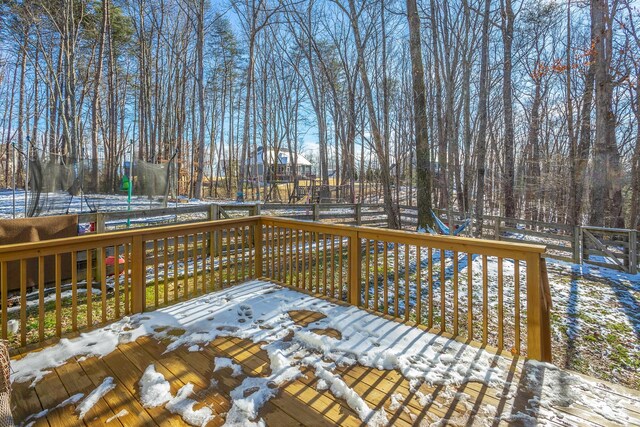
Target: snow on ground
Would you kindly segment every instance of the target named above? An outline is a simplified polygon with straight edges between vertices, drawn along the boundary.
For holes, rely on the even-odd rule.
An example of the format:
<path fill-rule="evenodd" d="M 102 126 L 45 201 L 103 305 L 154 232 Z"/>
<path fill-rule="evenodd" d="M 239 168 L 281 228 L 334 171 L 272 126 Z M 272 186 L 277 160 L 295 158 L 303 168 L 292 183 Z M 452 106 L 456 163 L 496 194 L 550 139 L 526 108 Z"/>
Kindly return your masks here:
<path fill-rule="evenodd" d="M 170 386 L 169 382 L 165 380 L 164 376 L 156 371 L 153 364 L 147 367 L 144 372 L 142 377 L 139 382 L 140 392 L 140 403 L 146 408 L 150 408 L 162 406 L 173 398 L 170 391 Z"/>
<path fill-rule="evenodd" d="M 213 411 L 206 406 L 194 411 L 194 407 L 198 402 L 188 397 L 193 394 L 194 388 L 193 384 L 187 383 L 177 392 L 176 396 L 167 402 L 165 406 L 166 409 L 175 414 L 180 415 L 185 422 L 194 426 L 205 426 L 214 416 Z"/>
<path fill-rule="evenodd" d="M 522 379 L 512 383 L 509 374 L 511 360 L 365 312 L 354 307 L 341 306 L 265 282 L 253 281 L 154 311 L 132 316 L 107 327 L 83 334 L 72 340 L 66 340 L 14 362 L 12 381 L 38 381 L 47 370 L 59 365 L 71 357 L 90 354 L 103 356 L 113 351 L 118 343 L 130 342 L 143 335 L 174 342 L 168 347 L 205 345 L 219 336 L 234 336 L 262 344 L 270 359 L 271 376 L 265 377 L 248 377 L 231 393 L 232 407 L 226 418 L 228 425 L 260 423 L 259 412 L 264 403 L 276 395 L 279 386 L 299 376 L 303 366 L 312 367 L 329 392 L 344 399 L 368 425 L 379 425 L 387 422 L 387 415 L 382 411 L 375 411 L 333 372 L 337 367 L 358 364 L 370 367 L 401 372 L 415 390 L 423 383 L 440 386 L 454 395 L 456 386 L 473 381 L 502 389 L 504 396 L 513 396 L 523 389 L 529 390 L 534 396 L 520 413 L 504 414 L 505 420 L 528 416 L 529 411 L 537 414 L 538 419 L 557 420 L 558 415 L 549 403 L 565 406 L 575 405 L 599 409 L 602 414 L 610 414 L 622 411 L 619 395 L 602 395 L 595 387 L 595 381 L 587 380 L 551 365 L 534 362 L 525 362 Z M 192 387 L 185 386 L 173 397 L 165 379 L 150 365 L 140 380 L 141 396 L 148 406 L 164 405 L 195 425 L 215 414 L 207 407 L 193 412 Z M 304 327 L 295 324 L 288 314 L 289 310 L 312 310 L 325 314 L 325 318 Z M 313 329 L 333 328 L 341 333 L 341 340 L 314 334 Z M 179 338 L 170 332 L 173 328 L 186 331 Z M 570 416 L 564 413 L 564 421 L 571 423 Z M 292 335 L 293 340 L 283 340 Z"/>
<path fill-rule="evenodd" d="M 572 264 L 547 258 L 548 273 L 553 306 L 551 314 L 553 359 L 556 365 L 640 390 L 640 275 L 633 275 L 610 269 L 582 264 Z M 510 350 L 514 343 L 513 330 L 514 318 L 513 309 L 515 305 L 514 262 L 505 258 L 503 265 L 504 288 L 503 295 L 505 310 L 505 349 Z M 488 285 L 488 302 L 490 318 L 489 341 L 493 346 L 497 344 L 498 260 L 494 257 L 487 258 Z M 468 260 L 466 254 L 458 254 L 458 300 L 461 333 L 466 334 L 467 280 L 467 268 Z M 474 318 L 480 325 L 482 321 L 482 281 L 483 267 L 482 257 L 474 256 L 472 265 Z M 445 274 L 446 317 L 448 327 L 452 326 L 453 306 L 453 252 L 445 251 Z M 405 308 L 405 250 L 403 245 L 399 245 L 398 256 L 398 314 L 403 316 Z M 432 253 L 434 315 L 438 320 L 440 315 L 440 271 L 441 267 L 440 250 Z M 415 315 L 416 299 L 416 260 L 418 256 L 414 246 L 409 249 L 409 267 L 410 277 L 409 298 L 411 310 Z M 424 323 L 428 296 L 428 251 L 422 248 L 420 256 L 421 264 L 421 291 Z M 387 250 L 388 261 L 389 311 L 394 313 L 394 276 L 395 260 L 393 247 L 389 246 Z M 520 300 L 523 327 L 526 320 L 526 269 L 521 261 L 520 266 Z M 381 245 L 378 249 L 380 262 L 378 288 L 379 306 L 383 307 L 383 291 L 382 252 L 385 248 Z M 369 280 L 369 302 L 373 305 L 374 281 L 372 273 Z M 480 330 L 475 330 L 476 339 L 480 338 Z M 526 332 L 523 328 L 522 339 L 525 343 Z M 437 319 L 434 326 L 440 326 Z"/>
<path fill-rule="evenodd" d="M 78 415 L 78 417 L 81 421 L 84 418 L 88 411 L 92 409 L 99 400 L 103 397 L 110 391 L 114 389 L 116 385 L 115 385 L 113 377 L 106 377 L 100 385 L 95 389 L 84 399 L 78 404 L 75 411 Z"/>
<path fill-rule="evenodd" d="M 226 368 L 230 368 L 232 371 L 231 376 L 236 377 L 242 375 L 242 370 L 241 366 L 235 363 L 231 359 L 223 357 L 216 357 L 214 361 L 214 367 L 213 372 Z"/>
<path fill-rule="evenodd" d="M 16 189 L 14 198 L 14 193 L 12 189 L 2 189 L 0 192 L 0 218 L 13 218 L 15 213 L 15 218 L 24 217 L 25 209 L 25 194 L 23 190 Z M 126 194 L 114 194 L 110 195 L 87 195 L 90 201 L 95 203 L 99 206 L 108 205 L 110 211 L 128 210 L 129 205 Z M 80 197 L 73 197 L 69 203 L 67 195 L 59 196 L 61 201 L 66 200 L 65 204 L 56 205 L 56 214 L 64 214 L 67 209 L 69 213 L 89 213 L 90 209 L 86 202 Z M 131 204 L 131 210 L 140 210 L 161 207 L 162 204 L 145 196 L 133 196 Z"/>
<path fill-rule="evenodd" d="M 124 409 L 123 409 L 118 412 L 118 413 L 111 417 L 106 420 L 106 423 L 109 423 L 114 420 L 118 418 L 123 417 L 129 414 L 128 410 Z"/>

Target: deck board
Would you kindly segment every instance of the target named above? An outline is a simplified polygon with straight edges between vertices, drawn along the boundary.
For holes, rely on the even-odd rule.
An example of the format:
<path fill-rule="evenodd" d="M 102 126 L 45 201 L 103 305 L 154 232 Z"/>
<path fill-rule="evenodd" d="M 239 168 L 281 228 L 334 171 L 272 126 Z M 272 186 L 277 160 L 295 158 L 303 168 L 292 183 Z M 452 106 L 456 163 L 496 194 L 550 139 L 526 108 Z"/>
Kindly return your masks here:
<path fill-rule="evenodd" d="M 171 426 L 186 426 L 180 416 L 171 413 L 163 407 L 145 408 L 140 402 L 139 382 L 145 369 L 151 364 L 166 378 L 174 395 L 186 384 L 194 384 L 195 410 L 206 405 L 216 414 L 208 426 L 224 425 L 226 413 L 232 408 L 230 393 L 249 377 L 266 377 L 272 374 L 269 356 L 262 343 L 231 336 L 220 336 L 195 351 L 189 351 L 186 345 L 167 352 L 168 339 L 160 341 L 152 336 L 143 336 L 136 341 L 119 345 L 116 350 L 103 357 L 73 358 L 53 370 L 32 388 L 27 383 L 15 384 L 11 404 L 18 423 L 44 409 L 51 409 L 70 396 L 79 393 L 88 394 L 110 376 L 115 379 L 116 388 L 100 399 L 83 420 L 78 420 L 74 404 L 50 411 L 45 417 L 35 420 L 37 426 Z M 364 400 L 370 408 L 376 410 L 384 408 L 390 425 L 401 426 L 428 424 L 445 419 L 451 424 L 470 425 L 508 425 L 500 417 L 525 409 L 536 392 L 518 391 L 515 396 L 508 396 L 505 389 L 494 388 L 478 382 L 468 382 L 455 386 L 443 386 L 421 383 L 413 386 L 398 370 L 383 370 L 356 364 L 337 367 L 332 371 Z M 262 406 L 258 416 L 271 426 L 313 425 L 318 426 L 360 426 L 362 421 L 343 397 L 338 397 L 330 390 L 318 390 L 319 380 L 313 367 L 301 366 L 302 376 L 279 387 L 275 395 Z M 620 415 L 620 421 L 631 424 L 640 423 L 640 398 L 638 392 L 598 381 L 598 391 L 618 395 L 627 411 Z M 573 404 L 570 408 L 554 407 L 557 413 L 583 420 L 585 425 L 619 425 L 588 408 Z M 320 313 L 302 310 L 288 312 L 292 320 L 299 325 L 309 325 L 324 316 Z M 242 368 L 242 375 L 232 377 L 229 367 L 214 371 L 214 361 L 217 356 L 231 359 Z M 506 380 L 518 385 L 525 376 L 522 360 L 513 359 Z M 543 421 L 549 425 L 564 426 L 573 424 L 561 418 Z M 338 339 L 342 338 L 336 332 L 320 330 Z M 170 332 L 175 337 L 181 334 L 179 329 Z M 18 352 L 14 359 L 23 357 L 24 352 Z M 116 418 L 125 409 L 126 414 Z"/>

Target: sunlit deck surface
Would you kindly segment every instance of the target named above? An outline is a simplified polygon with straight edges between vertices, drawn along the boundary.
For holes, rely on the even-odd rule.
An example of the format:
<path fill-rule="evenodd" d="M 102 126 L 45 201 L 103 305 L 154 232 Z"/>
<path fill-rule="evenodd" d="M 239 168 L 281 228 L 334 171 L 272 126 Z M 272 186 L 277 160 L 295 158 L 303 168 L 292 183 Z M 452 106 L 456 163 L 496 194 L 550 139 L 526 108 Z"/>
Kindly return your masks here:
<path fill-rule="evenodd" d="M 373 412 L 384 408 L 387 425 L 429 425 L 440 420 L 457 425 L 530 425 L 538 422 L 553 425 L 611 425 L 640 423 L 640 396 L 638 392 L 565 372 L 551 367 L 495 355 L 468 345 L 463 345 L 350 307 L 345 307 L 265 282 L 253 281 L 224 291 L 210 294 L 152 312 L 132 317 L 123 331 L 138 330 L 141 324 L 150 323 L 155 332 L 147 332 L 132 342 L 124 342 L 102 357 L 77 354 L 60 366 L 54 368 L 31 388 L 31 381 L 13 384 L 12 408 L 17 422 L 44 426 L 89 425 L 187 425 L 182 417 L 172 413 L 163 405 L 146 409 L 141 402 L 140 378 L 150 364 L 170 383 L 172 396 L 188 382 L 194 385 L 194 410 L 208 406 L 214 416 L 206 425 L 223 425 L 233 405 L 231 394 L 236 389 L 245 397 L 253 392 L 241 384 L 250 377 L 273 379 L 263 385 L 275 392 L 259 409 L 257 418 L 272 426 L 305 425 L 363 425 L 363 411 L 343 391 L 352 389 Z M 97 402 L 81 421 L 73 404 L 55 407 L 77 393 L 90 394 L 107 377 L 113 377 L 116 387 Z M 415 355 L 398 363 L 396 369 L 378 369 L 361 363 L 365 359 L 397 350 L 398 355 L 411 348 Z M 271 354 L 283 353 L 301 373 L 296 379 L 279 382 Z M 242 367 L 241 375 L 233 376 L 231 368 L 214 369 L 215 357 L 229 358 Z M 411 360 L 425 369 L 420 354 L 442 356 L 442 360 L 423 372 L 412 371 Z M 461 357 L 467 360 L 471 354 L 478 364 L 465 372 L 448 359 Z M 322 379 L 315 365 L 302 363 L 305 356 L 314 355 L 327 364 Z M 215 328 L 217 336 L 210 341 L 202 337 L 208 325 Z M 477 380 L 485 373 L 470 372 L 486 366 L 486 381 Z M 350 354 L 348 347 L 364 348 L 362 354 Z M 338 376 L 336 381 L 327 383 L 326 371 Z M 48 414 L 37 418 L 33 415 L 48 409 Z M 311 333 L 317 335 L 317 343 L 309 339 Z M 14 361 L 26 357 L 27 353 L 15 356 Z M 470 379 L 461 381 L 455 380 L 459 375 Z M 370 336 L 376 330 L 381 332 L 379 337 Z M 157 327 L 165 320 L 168 328 Z M 322 350 L 322 342 L 331 349 Z M 236 325 L 228 319 L 235 316 Z"/>

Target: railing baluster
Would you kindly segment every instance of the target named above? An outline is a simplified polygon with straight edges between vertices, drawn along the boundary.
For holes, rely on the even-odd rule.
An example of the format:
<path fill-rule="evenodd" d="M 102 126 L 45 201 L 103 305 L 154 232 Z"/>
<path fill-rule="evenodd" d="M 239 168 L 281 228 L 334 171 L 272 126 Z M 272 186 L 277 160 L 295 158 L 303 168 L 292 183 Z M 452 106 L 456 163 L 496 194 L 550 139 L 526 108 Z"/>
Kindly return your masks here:
<path fill-rule="evenodd" d="M 231 285 L 232 271 L 231 266 L 232 260 L 231 262 L 232 254 L 232 241 L 233 237 L 232 232 L 233 228 L 230 227 L 227 231 L 226 248 L 226 275 L 227 273 L 226 282 L 226 287 L 232 286 Z"/>
<path fill-rule="evenodd" d="M 282 281 L 285 285 L 289 284 L 289 280 L 291 277 L 289 274 L 289 249 L 288 251 L 289 243 L 289 229 L 282 227 L 282 266 L 283 264 L 282 272 L 283 276 Z"/>
<path fill-rule="evenodd" d="M 388 301 L 389 296 L 388 291 L 388 277 L 387 273 L 388 265 L 388 257 L 387 242 L 383 241 L 384 248 L 383 249 L 383 313 L 388 316 L 389 312 Z"/>
<path fill-rule="evenodd" d="M 467 291 L 467 322 L 468 338 L 472 340 L 474 336 L 473 325 L 473 253 L 467 253 L 467 284 L 468 282 Z"/>
<path fill-rule="evenodd" d="M 441 331 L 446 332 L 446 289 L 445 281 L 446 263 L 445 250 L 441 249 L 440 252 L 440 296 L 441 302 L 440 306 L 441 322 Z"/>
<path fill-rule="evenodd" d="M 271 235 L 270 231 L 271 227 L 267 224 L 264 229 L 264 241 L 263 246 L 265 250 L 264 258 L 265 262 L 265 268 L 263 272 L 266 277 L 273 277 L 273 273 L 271 268 L 270 253 L 272 247 L 271 244 Z M 254 248 L 257 243 L 254 242 Z"/>
<path fill-rule="evenodd" d="M 308 290 L 313 293 L 313 248 L 314 234 L 311 230 L 307 234 L 308 238 L 306 242 L 307 252 L 307 263 L 308 285 Z"/>
<path fill-rule="evenodd" d="M 394 317 L 399 317 L 399 261 L 399 254 L 398 243 L 393 243 L 394 247 Z"/>
<path fill-rule="evenodd" d="M 343 274 L 343 250 L 344 252 L 343 243 L 343 236 L 338 236 L 339 241 L 338 246 L 338 264 L 339 268 L 338 272 L 338 287 L 339 285 L 338 294 L 338 299 L 343 300 L 342 296 L 344 291 L 344 286 L 345 282 Z"/>
<path fill-rule="evenodd" d="M 503 298 L 503 259 L 500 257 L 498 257 L 498 284 L 497 282 L 498 290 L 497 288 L 498 296 L 498 349 L 503 351 L 504 345 L 504 321 Z"/>
<path fill-rule="evenodd" d="M 482 308 L 483 328 L 482 339 L 483 345 L 488 343 L 489 313 L 488 300 L 488 282 L 486 273 L 487 265 L 486 257 L 483 256 L 482 266 L 483 270 L 482 291 L 482 301 L 483 299 Z"/>
<path fill-rule="evenodd" d="M 97 253 L 100 277 L 99 278 L 100 282 L 101 296 L 101 319 L 103 324 L 107 322 L 107 299 L 106 276 L 106 252 L 105 248 L 98 248 Z"/>
<path fill-rule="evenodd" d="M 405 313 L 404 317 L 405 321 L 409 321 L 410 309 L 410 299 L 409 301 L 410 292 L 409 260 L 409 245 L 405 243 L 405 282 L 404 297 L 405 307 L 404 309 Z"/>
<path fill-rule="evenodd" d="M 114 311 L 115 319 L 120 319 L 120 288 L 119 283 L 120 267 L 119 262 L 120 258 L 119 253 L 119 245 L 114 245 L 113 249 L 114 255 Z M 76 252 L 72 252 L 72 264 L 74 264 L 73 260 L 73 256 Z M 72 268 L 72 276 L 73 274 L 73 266 Z"/>
<path fill-rule="evenodd" d="M 453 255 L 453 332 L 454 336 L 459 336 L 459 327 L 458 323 L 459 319 L 458 289 L 458 252 L 454 250 Z"/>
<path fill-rule="evenodd" d="M 379 287 L 378 264 L 378 247 L 379 243 L 376 239 L 374 242 L 374 296 L 373 307 L 374 311 L 379 312 L 379 292 L 378 285 Z"/>
<path fill-rule="evenodd" d="M 432 247 L 428 247 L 428 287 L 429 291 L 428 298 L 428 329 L 431 329 L 433 326 L 433 319 L 434 299 L 433 294 L 434 290 L 433 275 L 433 251 Z"/>
<path fill-rule="evenodd" d="M 77 253 L 74 249 L 71 253 L 71 276 L 72 298 L 72 309 L 71 313 L 72 321 L 72 331 L 77 331 L 77 319 L 78 315 L 77 302 L 77 295 L 78 297 L 77 288 Z M 119 317 L 119 307 L 116 307 L 116 316 Z M 118 297 L 116 294 L 116 301 Z"/>
<path fill-rule="evenodd" d="M 416 322 L 418 325 L 421 324 L 422 307 L 421 300 L 422 302 L 421 289 L 421 248 L 418 244 L 416 247 L 417 258 L 416 265 Z"/>
<path fill-rule="evenodd" d="M 163 292 L 163 299 L 165 306 L 168 302 L 168 289 L 169 285 L 168 276 L 169 269 L 168 268 L 168 238 L 164 238 L 163 241 L 163 279 L 164 283 Z"/>
<path fill-rule="evenodd" d="M 223 277 L 223 234 L 224 230 L 220 229 L 217 233 L 218 243 L 218 249 L 217 247 L 218 255 L 218 274 L 219 278 L 218 289 L 219 290 L 224 288 Z"/>
<path fill-rule="evenodd" d="M 238 283 L 239 277 L 239 273 L 238 269 L 239 265 L 239 250 L 240 246 L 239 239 L 241 236 L 241 228 L 236 227 L 234 230 L 234 251 L 235 255 L 234 260 L 234 284 Z"/>
<path fill-rule="evenodd" d="M 45 309 L 44 301 L 45 273 L 45 260 L 43 256 L 38 256 L 38 283 L 39 311 L 39 326 L 38 330 L 39 340 L 42 341 L 44 340 L 44 331 Z"/>
<path fill-rule="evenodd" d="M 174 254 L 173 252 L 173 292 L 174 296 L 173 301 L 178 301 L 179 297 L 178 267 L 179 247 L 179 236 L 177 235 L 173 237 Z"/>
<path fill-rule="evenodd" d="M 273 252 L 270 256 L 271 256 L 271 275 L 268 277 L 276 277 L 276 272 L 275 268 L 276 264 L 276 250 L 280 251 L 279 250 L 279 246 L 276 246 L 276 232 L 275 234 L 276 227 L 271 226 L 271 237 L 272 243 L 271 248 Z"/>
<path fill-rule="evenodd" d="M 156 308 L 159 304 L 159 300 L 158 277 L 158 244 L 157 239 L 153 239 L 153 265 L 154 287 L 154 305 Z"/>
<path fill-rule="evenodd" d="M 520 354 L 521 343 L 520 326 L 520 281 L 519 260 L 514 259 L 514 302 L 515 334 L 515 354 Z"/>
<path fill-rule="evenodd" d="M 335 277 L 336 273 L 335 244 L 335 235 L 331 234 L 330 237 L 331 245 L 330 243 L 331 273 L 330 288 L 331 298 L 335 298 Z"/>
<path fill-rule="evenodd" d="M 124 303 L 125 315 L 128 315 L 130 312 L 130 288 L 129 284 L 130 278 L 130 245 L 126 242 L 123 247 L 124 263 Z"/>
<path fill-rule="evenodd" d="M 183 238 L 183 290 L 182 299 L 187 300 L 190 294 L 188 281 L 189 277 L 188 271 L 189 257 L 189 235 L 184 233 Z"/>
<path fill-rule="evenodd" d="M 193 236 L 192 258 L 193 272 L 193 284 L 192 282 L 193 290 L 193 295 L 199 295 L 198 280 L 198 259 L 197 261 L 198 255 L 198 233 L 194 233 Z"/>
<path fill-rule="evenodd" d="M 242 263 L 241 274 L 240 279 L 243 280 L 246 276 L 246 257 L 245 253 L 246 227 L 242 226 L 241 229 L 241 253 Z"/>
<path fill-rule="evenodd" d="M 365 249 L 366 258 L 365 261 L 366 265 L 365 269 L 366 269 L 365 273 L 363 276 L 365 280 L 364 297 L 364 307 L 368 309 L 370 306 L 369 302 L 370 286 L 370 240 L 368 239 L 366 240 Z"/>
<path fill-rule="evenodd" d="M 306 234 L 304 230 L 302 232 L 301 246 L 302 244 L 302 266 L 301 264 L 302 272 L 302 288 L 307 289 L 306 270 L 306 246 L 305 248 Z"/>
<path fill-rule="evenodd" d="M 203 232 L 201 235 L 201 249 L 200 253 L 201 263 L 201 269 L 202 275 L 201 279 L 202 287 L 202 293 L 204 294 L 208 292 L 207 277 L 207 233 Z"/>
<path fill-rule="evenodd" d="M 55 267 L 54 266 L 55 276 L 55 287 L 56 301 L 55 305 L 56 313 L 56 336 L 61 338 L 62 334 L 62 309 L 61 286 L 61 278 L 62 274 L 61 263 L 61 257 L 59 253 L 56 253 L 54 257 Z M 26 323 L 23 323 L 23 330 L 26 334 Z M 23 309 L 26 308 L 26 300 Z M 24 339 L 26 345 L 26 335 Z M 106 295 L 106 289 L 105 292 Z"/>
<path fill-rule="evenodd" d="M 277 279 L 280 283 L 284 282 L 282 281 L 283 267 L 282 250 L 281 227 L 277 227 L 277 252 L 276 275 Z"/>
<path fill-rule="evenodd" d="M 299 248 L 300 250 L 299 244 L 300 246 L 300 234 L 299 230 L 295 230 L 295 262 L 294 267 L 295 287 L 298 288 L 300 287 L 299 274 L 300 270 L 299 269 L 300 257 Z"/>
<path fill-rule="evenodd" d="M 315 256 L 315 292 L 319 294 L 320 276 L 320 264 L 319 260 L 320 248 L 320 241 L 319 237 L 320 237 L 318 232 L 315 233 L 315 252 L 314 250 Z M 324 270 L 324 265 L 323 267 L 323 272 Z"/>
<path fill-rule="evenodd" d="M 327 290 L 327 271 L 328 267 L 327 260 L 327 236 L 324 232 L 322 236 L 323 238 L 323 266 L 322 275 L 323 277 L 322 290 L 321 294 L 326 296 Z"/>
<path fill-rule="evenodd" d="M 288 262 L 289 260 L 288 269 L 289 279 L 288 284 L 293 287 L 294 283 L 294 278 L 293 273 L 294 263 L 293 258 L 294 250 L 294 232 L 293 228 L 288 228 L 289 234 Z"/>
<path fill-rule="evenodd" d="M 93 324 L 93 318 L 92 320 L 93 311 L 92 293 L 93 271 L 92 260 L 93 255 L 92 250 L 86 250 L 86 293 L 87 315 L 87 327 L 91 327 Z"/>

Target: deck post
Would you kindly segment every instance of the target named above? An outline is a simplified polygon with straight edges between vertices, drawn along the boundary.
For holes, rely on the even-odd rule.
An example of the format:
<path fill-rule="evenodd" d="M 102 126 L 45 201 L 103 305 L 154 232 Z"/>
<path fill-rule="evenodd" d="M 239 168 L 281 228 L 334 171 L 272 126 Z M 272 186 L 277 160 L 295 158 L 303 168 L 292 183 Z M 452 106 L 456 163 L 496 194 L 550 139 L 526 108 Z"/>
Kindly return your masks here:
<path fill-rule="evenodd" d="M 210 234 L 209 255 L 212 257 L 217 256 L 219 252 L 218 236 L 218 232 L 212 231 Z M 218 220 L 220 217 L 220 208 L 218 204 L 210 204 L 209 207 L 208 219 L 211 221 Z M 213 271 L 213 259 L 210 265 Z"/>
<path fill-rule="evenodd" d="M 106 255 L 107 255 L 102 247 L 98 247 L 96 251 L 96 260 L 95 264 L 96 272 L 96 277 L 102 277 L 102 262 Z M 105 214 L 101 212 L 96 212 L 96 217 L 95 230 L 96 234 L 101 234 L 105 233 Z"/>
<path fill-rule="evenodd" d="M 105 222 L 105 214 L 101 212 L 97 212 L 96 215 L 95 213 L 96 217 L 95 230 L 96 234 L 101 234 L 105 232 L 105 227 L 106 229 Z"/>
<path fill-rule="evenodd" d="M 259 278 L 263 277 L 263 227 L 262 222 L 259 217 L 253 227 L 254 233 L 253 240 L 254 244 L 255 264 L 255 278 Z"/>
<path fill-rule="evenodd" d="M 361 272 L 362 250 L 362 242 L 357 232 L 354 236 L 349 237 L 348 246 L 349 271 L 348 280 L 348 303 L 357 307 L 360 306 L 360 284 Z"/>
<path fill-rule="evenodd" d="M 581 244 L 582 240 L 581 235 L 581 226 L 575 226 L 573 234 L 573 262 L 577 264 L 581 263 Z"/>
<path fill-rule="evenodd" d="M 132 237 L 131 252 L 131 277 L 132 299 L 132 313 L 140 313 L 144 311 L 145 303 L 145 290 L 146 286 L 145 275 L 145 261 L 144 257 L 145 249 L 145 243 L 140 235 L 136 235 Z"/>
<path fill-rule="evenodd" d="M 629 232 L 629 274 L 638 274 L 638 264 L 639 260 L 638 253 L 637 241 L 638 237 L 638 233 L 635 229 Z"/>
<path fill-rule="evenodd" d="M 551 362 L 550 341 L 550 331 L 548 307 L 545 301 L 545 296 L 543 290 L 543 276 L 546 272 L 542 264 L 542 260 L 540 254 L 535 253 L 527 254 L 526 261 L 527 264 L 526 269 L 527 273 L 526 277 L 527 299 L 527 356 L 531 359 L 547 362 Z"/>

